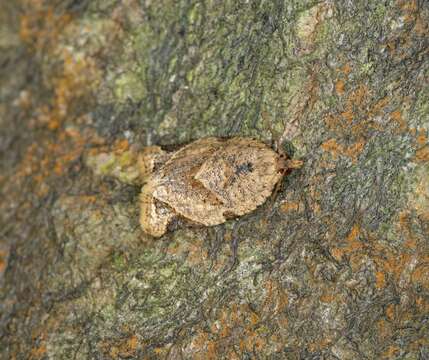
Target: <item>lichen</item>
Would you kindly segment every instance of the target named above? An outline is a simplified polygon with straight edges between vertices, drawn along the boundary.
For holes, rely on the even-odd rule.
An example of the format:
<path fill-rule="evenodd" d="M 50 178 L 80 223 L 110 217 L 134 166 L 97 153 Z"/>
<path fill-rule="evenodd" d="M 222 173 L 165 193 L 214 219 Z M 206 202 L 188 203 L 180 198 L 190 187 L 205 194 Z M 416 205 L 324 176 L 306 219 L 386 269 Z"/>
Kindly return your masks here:
<path fill-rule="evenodd" d="M 140 172 L 137 163 L 137 152 L 132 150 L 128 150 L 119 153 L 115 152 L 104 152 L 96 154 L 88 153 L 85 159 L 86 165 L 91 169 L 92 169 L 95 175 L 102 176 L 113 177 L 118 179 L 122 182 L 129 184 L 139 184 L 140 178 Z"/>
<path fill-rule="evenodd" d="M 1 288 L 0 351 L 3 358 L 173 358 L 198 359 L 279 358 L 427 358 L 428 349 L 426 317 L 428 312 L 427 221 L 428 106 L 426 44 L 429 9 L 425 1 L 239 1 L 209 2 L 187 1 L 74 1 L 25 0 L 0 2 L 0 83 L 0 196 L 0 237 L 7 247 L 0 247 Z M 134 146 L 179 144 L 207 136 L 239 135 L 277 142 L 306 161 L 303 168 L 288 175 L 276 195 L 252 214 L 212 228 L 181 228 L 155 243 L 139 231 L 137 199 L 139 187 L 133 184 L 132 162 Z M 102 165 L 101 153 L 114 153 Z M 111 180 L 115 171 L 124 183 Z M 84 164 L 92 155 L 91 170 Z"/>

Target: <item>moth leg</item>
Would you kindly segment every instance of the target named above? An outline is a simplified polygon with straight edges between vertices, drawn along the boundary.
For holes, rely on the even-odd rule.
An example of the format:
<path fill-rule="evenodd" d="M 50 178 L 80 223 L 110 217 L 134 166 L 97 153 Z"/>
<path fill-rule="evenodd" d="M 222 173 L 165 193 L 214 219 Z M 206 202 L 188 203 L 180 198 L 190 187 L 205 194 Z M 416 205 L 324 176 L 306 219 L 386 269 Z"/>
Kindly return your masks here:
<path fill-rule="evenodd" d="M 166 205 L 154 198 L 149 191 L 146 191 L 143 187 L 143 191 L 140 195 L 140 224 L 144 232 L 155 237 L 160 237 L 166 233 L 168 225 L 175 216 L 175 213 Z"/>

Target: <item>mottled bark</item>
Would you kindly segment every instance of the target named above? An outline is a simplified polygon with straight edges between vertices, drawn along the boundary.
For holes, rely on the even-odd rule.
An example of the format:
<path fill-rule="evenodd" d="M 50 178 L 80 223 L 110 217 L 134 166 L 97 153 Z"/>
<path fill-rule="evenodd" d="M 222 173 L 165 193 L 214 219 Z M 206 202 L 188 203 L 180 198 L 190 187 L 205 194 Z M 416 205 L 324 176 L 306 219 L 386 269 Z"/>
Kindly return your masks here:
<path fill-rule="evenodd" d="M 5 0 L 0 2 L 0 359 L 267 359 L 423 359 L 429 357 L 427 314 L 429 310 L 429 253 L 428 41 L 429 6 L 427 1 L 412 0 L 382 1 L 231 0 L 219 1 L 171 0 L 80 0 Z M 215 227 L 180 228 L 156 241 L 143 233 L 138 225 L 138 187 L 93 171 L 84 160 L 90 155 L 109 152 L 126 165 L 128 150 L 150 145 L 173 146 L 213 134 L 217 136 L 252 136 L 282 148 L 305 164 L 287 177 L 277 195 L 251 214 Z"/>

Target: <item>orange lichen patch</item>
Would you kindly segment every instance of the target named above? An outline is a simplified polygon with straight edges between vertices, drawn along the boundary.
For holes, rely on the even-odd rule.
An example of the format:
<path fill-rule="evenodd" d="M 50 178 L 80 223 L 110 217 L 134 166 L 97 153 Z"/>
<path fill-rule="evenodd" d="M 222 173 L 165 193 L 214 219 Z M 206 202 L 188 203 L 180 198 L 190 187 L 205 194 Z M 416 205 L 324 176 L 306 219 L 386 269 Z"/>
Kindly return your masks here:
<path fill-rule="evenodd" d="M 234 351 L 236 350 L 231 350 L 227 355 L 227 359 L 235 360 L 239 360 L 240 359 L 239 355 Z"/>
<path fill-rule="evenodd" d="M 31 359 L 39 359 L 43 358 L 46 354 L 47 350 L 46 346 L 43 342 L 42 344 L 36 347 L 31 349 L 30 358 Z"/>
<path fill-rule="evenodd" d="M 416 238 L 412 236 L 410 236 L 410 237 L 406 239 L 404 243 L 403 242 L 404 247 L 412 251 L 415 251 L 417 249 L 418 243 Z"/>
<path fill-rule="evenodd" d="M 340 248 L 335 247 L 330 250 L 331 255 L 338 261 L 341 261 L 343 257 L 344 253 L 344 250 Z"/>
<path fill-rule="evenodd" d="M 359 106 L 361 105 L 368 99 L 370 94 L 367 86 L 361 84 L 353 91 L 351 93 L 347 100 L 346 104 L 346 108 L 351 110 L 353 106 Z"/>
<path fill-rule="evenodd" d="M 340 246 L 334 246 L 330 249 L 332 256 L 338 261 L 342 261 L 346 255 L 350 258 L 350 263 L 353 269 L 357 269 L 360 265 L 362 259 L 365 255 L 367 248 L 366 244 L 360 240 L 361 229 L 359 225 L 355 224 L 350 231 L 345 240 Z"/>
<path fill-rule="evenodd" d="M 359 235 L 361 231 L 360 227 L 358 224 L 354 224 L 352 228 L 347 237 L 347 241 L 351 244 L 355 244 L 358 239 Z M 354 248 L 355 246 L 353 245 L 352 247 Z"/>
<path fill-rule="evenodd" d="M 429 301 L 427 301 L 424 297 L 420 296 L 416 298 L 416 306 L 420 308 L 420 311 L 424 313 L 428 313 L 429 311 Z"/>
<path fill-rule="evenodd" d="M 136 335 L 132 335 L 128 338 L 122 339 L 117 342 L 111 343 L 107 342 L 103 342 L 99 344 L 100 347 L 103 352 L 110 355 L 113 358 L 127 358 L 135 356 L 136 351 L 140 344 Z"/>
<path fill-rule="evenodd" d="M 130 149 L 130 145 L 127 139 L 118 139 L 113 145 L 113 151 L 118 153 L 122 153 Z"/>
<path fill-rule="evenodd" d="M 191 349 L 192 348 L 198 349 L 202 349 L 209 339 L 209 334 L 206 332 L 200 329 L 199 329 L 190 344 Z"/>
<path fill-rule="evenodd" d="M 309 9 L 305 12 L 298 18 L 297 25 L 297 34 L 300 39 L 305 47 L 310 47 L 316 39 L 318 34 L 317 30 L 326 17 L 330 17 L 331 7 L 328 3 L 321 3 L 316 5 Z"/>
<path fill-rule="evenodd" d="M 322 149 L 325 151 L 330 152 L 334 159 L 337 159 L 338 157 L 342 152 L 342 146 L 337 143 L 335 139 L 329 139 L 321 145 Z"/>
<path fill-rule="evenodd" d="M 323 338 L 319 341 L 311 343 L 308 346 L 309 350 L 312 352 L 320 351 L 329 347 L 333 340 L 332 338 L 326 337 L 324 338 Z"/>
<path fill-rule="evenodd" d="M 336 139 L 330 139 L 325 141 L 321 146 L 324 151 L 330 152 L 333 158 L 336 159 L 340 156 L 346 156 L 352 159 L 353 162 L 356 162 L 363 149 L 364 149 L 365 143 L 363 139 L 360 140 L 354 144 L 348 147 L 342 145 L 337 143 Z"/>
<path fill-rule="evenodd" d="M 389 320 L 394 320 L 395 314 L 395 305 L 393 304 L 389 304 L 386 309 L 386 315 Z"/>
<path fill-rule="evenodd" d="M 418 12 L 418 5 L 416 0 L 398 0 L 396 3 L 396 5 L 400 7 L 403 12 L 406 13 L 410 14 Z"/>
<path fill-rule="evenodd" d="M 415 210 L 419 218 L 424 222 L 429 222 L 429 179 L 427 176 L 427 169 L 423 166 L 418 166 L 415 171 L 414 174 L 415 181 L 414 186 L 414 190 L 411 194 L 410 192 L 408 208 Z M 406 233 L 407 241 L 411 241 L 415 242 L 415 238 L 410 230 L 408 218 L 404 216 L 404 220 L 399 222 L 400 231 L 401 229 Z"/>
<path fill-rule="evenodd" d="M 269 280 L 264 286 L 266 290 L 266 294 L 265 299 L 262 306 L 263 312 L 267 313 L 271 313 L 273 311 L 276 313 L 283 313 L 287 306 L 289 302 L 289 298 L 287 293 L 283 287 L 277 282 Z"/>
<path fill-rule="evenodd" d="M 427 37 L 427 22 L 421 14 L 420 8 L 417 1 L 414 0 L 410 1 L 403 0 L 405 1 L 398 1 L 397 4 L 401 13 L 402 13 L 397 21 L 403 22 L 407 26 L 403 26 L 393 32 L 386 42 L 386 46 L 394 60 L 398 62 L 409 57 L 409 49 L 416 47 L 414 42 L 419 41 L 419 37 Z"/>
<path fill-rule="evenodd" d="M 85 145 L 92 143 L 99 143 L 99 138 L 94 134 L 82 134 L 76 129 L 68 128 L 64 130 L 62 124 L 66 121 L 79 123 L 85 121 L 84 117 L 70 120 L 71 109 L 76 100 L 87 95 L 97 86 L 100 75 L 95 63 L 92 59 L 83 57 L 75 57 L 68 50 L 64 50 L 58 54 L 62 60 L 62 67 L 51 76 L 54 94 L 53 103 L 39 105 L 34 111 L 36 117 L 28 123 L 32 127 L 42 126 L 50 130 L 50 134 L 40 138 L 37 143 L 30 146 L 12 178 L 13 182 L 29 181 L 28 176 L 35 182 L 32 190 L 37 196 L 42 197 L 46 196 L 50 190 L 49 179 L 53 176 L 62 176 L 69 170 L 79 166 L 78 162 L 70 168 L 71 164 L 78 160 Z M 41 23 L 45 20 L 42 15 L 36 15 L 39 10 L 43 13 L 44 9 L 44 4 L 40 1 L 36 8 L 34 16 L 42 16 Z M 51 21 L 55 16 L 49 9 L 46 21 Z M 23 35 L 24 39 L 27 35 L 24 27 Z M 27 21 L 24 15 L 23 21 L 24 25 Z M 57 46 L 55 40 L 52 46 Z M 65 24 L 60 21 L 61 27 Z M 36 36 L 47 35 L 42 33 Z M 38 8 L 40 4 L 42 11 Z M 44 27 L 42 23 L 38 25 Z M 49 24 L 48 28 L 53 27 Z"/>
<path fill-rule="evenodd" d="M 421 262 L 416 267 L 413 271 L 411 275 L 411 281 L 424 287 L 429 290 L 429 258 L 427 255 L 426 258 L 422 259 Z"/>
<path fill-rule="evenodd" d="M 398 130 L 399 132 L 403 132 L 407 130 L 407 124 L 403 118 L 400 110 L 396 110 L 390 114 L 390 116 L 393 121 L 397 123 Z"/>
<path fill-rule="evenodd" d="M 54 102 L 55 106 L 55 109 L 60 117 L 65 117 L 70 107 L 72 100 L 75 100 L 89 94 L 89 92 L 97 87 L 100 79 L 100 74 L 94 59 L 90 57 L 78 57 L 74 56 L 68 50 L 64 49 L 61 54 L 63 65 L 62 73 L 53 80 L 55 96 Z"/>
<path fill-rule="evenodd" d="M 127 347 L 129 350 L 134 352 L 137 348 L 138 344 L 138 339 L 136 335 L 132 335 L 127 341 Z"/>
<path fill-rule="evenodd" d="M 348 109 L 340 114 L 340 115 L 344 121 L 345 120 L 348 124 L 351 124 L 353 122 L 354 114 L 352 110 Z"/>
<path fill-rule="evenodd" d="M 406 229 L 409 227 L 410 215 L 408 211 L 402 211 L 399 215 L 399 224 L 400 228 Z"/>
<path fill-rule="evenodd" d="M 60 71 L 52 75 L 52 79 L 51 84 L 53 85 L 54 97 L 52 102 L 49 106 L 45 104 L 40 106 L 35 112 L 38 116 L 29 124 L 32 126 L 46 126 L 49 130 L 54 131 L 60 128 L 62 123 L 66 120 L 70 121 L 69 116 L 73 113 L 71 110 L 78 100 L 86 97 L 91 98 L 91 93 L 98 85 L 101 75 L 94 60 L 91 58 L 80 57 L 76 58 L 67 50 L 61 51 L 61 57 L 63 61 L 63 65 Z M 72 120 L 79 122 L 82 118 Z"/>
<path fill-rule="evenodd" d="M 11 183 L 18 183 L 26 181 L 33 180 L 32 192 L 40 197 L 44 197 L 49 191 L 50 187 L 49 183 L 51 178 L 65 175 L 69 170 L 78 169 L 80 165 L 77 161 L 81 155 L 86 144 L 98 141 L 96 136 L 94 137 L 89 134 L 81 134 L 77 132 L 72 133 L 64 132 L 59 132 L 57 138 L 46 138 L 38 143 L 30 145 L 24 155 L 22 160 L 11 179 Z"/>
<path fill-rule="evenodd" d="M 37 116 L 30 122 L 30 126 L 34 127 L 43 126 L 52 131 L 58 130 L 65 120 L 73 120 L 78 123 L 85 119 L 81 118 L 75 119 L 70 119 L 70 114 L 74 114 L 72 110 L 78 100 L 85 98 L 92 99 L 91 95 L 98 85 L 101 78 L 101 73 L 94 59 L 90 57 L 73 55 L 68 49 L 64 49 L 54 56 L 62 60 L 60 68 L 55 67 L 50 75 L 51 82 L 48 84 L 53 87 L 54 96 L 51 104 L 41 104 L 34 112 Z"/>
<path fill-rule="evenodd" d="M 351 92 L 348 97 L 344 99 L 344 107 L 342 112 L 338 114 L 328 114 L 324 120 L 329 129 L 342 135 L 347 134 L 358 138 L 364 138 L 366 133 L 371 129 L 375 129 L 379 131 L 386 131 L 385 127 L 381 126 L 378 122 L 374 120 L 377 116 L 383 115 L 386 108 L 389 103 L 389 98 L 385 97 L 381 99 L 374 104 L 371 101 L 371 90 L 365 85 L 361 84 Z M 400 112 L 392 112 L 392 121 L 397 124 L 396 128 L 399 131 L 407 130 L 407 125 Z M 339 92 L 345 91 L 340 81 L 339 86 Z M 338 91 L 336 86 L 337 94 Z"/>
<path fill-rule="evenodd" d="M 345 84 L 343 80 L 337 80 L 335 84 L 335 88 L 336 92 L 338 95 L 342 95 L 344 94 L 344 90 Z"/>
<path fill-rule="evenodd" d="M 418 246 L 418 240 L 413 232 L 411 228 L 411 215 L 408 209 L 403 211 L 399 215 L 399 220 L 397 224 L 398 230 L 404 234 L 405 240 L 403 244 L 404 248 L 410 251 L 408 252 L 414 253 Z M 419 193 L 419 186 L 417 186 L 415 193 Z M 427 189 L 424 190 L 427 191 Z"/>
<path fill-rule="evenodd" d="M 398 226 L 398 231 L 402 232 L 405 239 L 402 247 L 399 251 L 395 251 L 385 246 L 381 243 L 373 242 L 373 244 L 371 256 L 377 265 L 378 271 L 383 273 L 385 278 L 384 282 L 387 282 L 387 277 L 397 283 L 401 281 L 406 281 L 411 284 L 417 285 L 425 288 L 429 288 L 429 258 L 424 251 L 419 250 L 425 245 L 423 240 L 418 235 L 413 232 L 410 222 L 410 214 L 407 212 L 402 212 L 399 217 Z"/>
<path fill-rule="evenodd" d="M 99 146 L 92 148 L 86 150 L 85 154 L 89 157 L 95 157 L 98 155 L 103 153 L 107 153 L 111 152 L 111 146 L 106 145 L 104 142 L 101 142 L 100 141 Z"/>
<path fill-rule="evenodd" d="M 375 275 L 376 282 L 376 286 L 378 290 L 383 289 L 386 285 L 386 281 L 385 274 L 381 271 L 377 271 Z"/>
<path fill-rule="evenodd" d="M 324 303 L 331 303 L 335 300 L 335 296 L 334 294 L 325 292 L 324 294 L 320 296 L 320 301 Z"/>
<path fill-rule="evenodd" d="M 347 76 L 351 73 L 352 69 L 350 65 L 351 64 L 345 64 L 341 67 L 340 71 Z"/>
<path fill-rule="evenodd" d="M 393 55 L 396 50 L 396 41 L 392 40 L 388 40 L 390 41 L 387 41 L 385 45 L 386 47 L 386 48 L 390 54 L 391 55 Z"/>
<path fill-rule="evenodd" d="M 354 251 L 356 252 L 351 252 L 349 255 L 349 264 L 352 269 L 354 272 L 359 271 L 359 270 L 362 266 L 362 264 L 365 260 L 367 257 L 366 253 L 362 251 Z"/>
<path fill-rule="evenodd" d="M 352 145 L 348 147 L 342 145 L 337 143 L 336 139 L 330 139 L 321 144 L 322 150 L 329 152 L 332 156 L 335 161 L 339 156 L 346 156 L 352 159 L 354 164 L 364 148 L 365 144 L 364 140 L 360 139 L 359 141 Z"/>
<path fill-rule="evenodd" d="M 158 347 L 153 350 L 153 352 L 157 355 L 162 355 L 167 353 L 168 351 L 168 349 L 164 347 Z"/>
<path fill-rule="evenodd" d="M 427 36 L 428 30 L 428 24 L 421 16 L 417 16 L 417 18 L 416 18 L 413 30 L 418 36 Z"/>
<path fill-rule="evenodd" d="M 9 251 L 8 251 L 4 249 L 0 249 L 0 276 L 3 274 L 7 267 L 9 254 Z"/>
<path fill-rule="evenodd" d="M 417 354 L 420 353 L 421 349 L 426 348 L 428 347 L 429 343 L 427 336 L 425 337 L 414 340 L 409 343 L 408 348 L 411 350 L 409 351 L 413 351 Z"/>
<path fill-rule="evenodd" d="M 395 356 L 399 354 L 400 350 L 401 349 L 397 346 L 395 345 L 391 345 L 385 350 L 382 355 L 382 359 L 391 359 L 395 357 Z"/>
<path fill-rule="evenodd" d="M 428 162 L 429 160 L 429 146 L 427 145 L 417 150 L 415 154 L 415 161 L 418 162 Z"/>
<path fill-rule="evenodd" d="M 422 146 L 420 147 L 427 145 L 428 141 L 426 133 L 422 128 L 418 133 L 416 140 L 418 146 Z"/>
<path fill-rule="evenodd" d="M 261 351 L 266 344 L 266 339 L 262 337 L 255 332 L 253 331 L 247 331 L 245 335 L 240 339 L 239 343 L 239 347 L 242 352 L 245 351 Z"/>
<path fill-rule="evenodd" d="M 363 139 L 361 139 L 354 144 L 344 149 L 344 155 L 348 156 L 348 157 L 352 158 L 353 162 L 356 162 L 357 158 L 363 150 L 365 143 Z"/>
<path fill-rule="evenodd" d="M 209 339 L 207 346 L 206 358 L 210 360 L 214 360 L 219 358 L 219 354 L 223 352 L 217 348 L 219 344 L 215 341 L 210 341 Z"/>
<path fill-rule="evenodd" d="M 255 325 L 259 323 L 260 322 L 260 318 L 259 315 L 254 312 L 251 312 L 249 318 L 249 322 L 250 320 L 251 325 Z"/>
<path fill-rule="evenodd" d="M 112 358 L 116 358 L 115 359 L 119 357 L 119 351 L 118 347 L 114 346 L 112 346 L 110 350 L 109 354 Z"/>
<path fill-rule="evenodd" d="M 92 195 L 81 195 L 83 196 L 79 196 L 79 202 L 89 204 L 94 204 L 96 202 L 97 198 L 96 196 Z"/>
<path fill-rule="evenodd" d="M 238 346 L 241 352 L 248 351 L 260 351 L 267 345 L 269 336 L 264 334 L 264 330 L 263 320 L 260 313 L 256 313 L 248 304 L 236 304 L 234 303 L 219 310 L 217 320 L 210 325 L 211 334 L 200 329 L 191 344 L 190 348 L 194 351 L 194 358 L 202 359 L 206 359 L 210 358 L 215 359 L 219 358 L 219 354 L 229 353 L 231 349 Z M 274 283 L 268 285 L 268 291 L 277 287 Z M 271 309 L 268 314 L 273 314 Z"/>
<path fill-rule="evenodd" d="M 378 243 L 375 243 L 372 254 L 372 259 L 376 262 L 378 270 L 385 274 L 389 274 L 389 278 L 391 277 L 395 282 L 399 282 L 401 276 L 405 270 L 409 268 L 410 263 L 412 260 L 412 256 L 409 254 L 404 252 L 400 253 L 394 253 L 393 251 Z"/>
<path fill-rule="evenodd" d="M 63 29 L 71 20 L 70 14 L 56 14 L 52 6 L 48 6 L 42 1 L 37 1 L 25 0 L 22 9 L 28 9 L 20 18 L 20 28 L 19 33 L 21 40 L 35 50 L 41 51 L 41 50 L 45 51 L 51 49 L 56 44 Z"/>
<path fill-rule="evenodd" d="M 379 319 L 381 320 L 378 320 L 376 325 L 377 327 L 377 334 L 381 341 L 382 339 L 382 341 L 386 340 L 386 338 L 390 337 L 392 332 L 390 323 L 383 319 Z"/>
<path fill-rule="evenodd" d="M 389 103 L 389 99 L 388 97 L 384 97 L 378 101 L 371 107 L 369 112 L 368 113 L 369 116 L 375 116 L 380 114 L 388 104 Z"/>

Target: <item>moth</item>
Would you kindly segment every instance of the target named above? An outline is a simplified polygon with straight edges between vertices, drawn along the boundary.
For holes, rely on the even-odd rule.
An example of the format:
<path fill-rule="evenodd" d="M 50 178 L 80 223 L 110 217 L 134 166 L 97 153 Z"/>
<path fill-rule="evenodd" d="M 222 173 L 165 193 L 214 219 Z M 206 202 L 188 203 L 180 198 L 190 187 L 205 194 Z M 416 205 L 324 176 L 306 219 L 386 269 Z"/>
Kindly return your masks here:
<path fill-rule="evenodd" d="M 143 231 L 154 237 L 160 237 L 166 233 L 170 224 L 177 218 L 191 224 L 210 226 L 221 224 L 228 220 L 251 212 L 266 201 L 289 168 L 301 167 L 301 162 L 288 159 L 284 154 L 276 152 L 264 143 L 253 138 L 241 137 L 226 138 L 208 137 L 193 142 L 174 152 L 167 152 L 156 146 L 147 147 L 139 153 L 137 164 L 143 186 L 139 197 L 140 205 L 140 223 Z"/>

